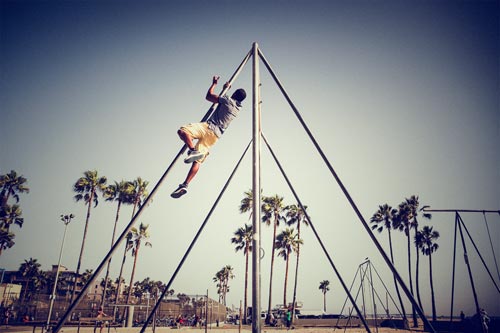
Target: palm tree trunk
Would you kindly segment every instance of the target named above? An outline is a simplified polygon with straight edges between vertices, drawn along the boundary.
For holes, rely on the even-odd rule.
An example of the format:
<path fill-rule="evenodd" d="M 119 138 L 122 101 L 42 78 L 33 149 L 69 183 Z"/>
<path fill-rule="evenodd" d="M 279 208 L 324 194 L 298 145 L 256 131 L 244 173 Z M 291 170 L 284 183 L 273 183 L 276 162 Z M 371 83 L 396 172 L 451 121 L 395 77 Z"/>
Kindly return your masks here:
<path fill-rule="evenodd" d="M 326 289 L 323 293 L 323 304 L 324 302 L 323 312 L 326 313 Z"/>
<path fill-rule="evenodd" d="M 414 296 L 413 283 L 412 275 L 411 270 L 411 247 L 410 228 L 408 228 L 407 239 L 407 243 L 408 261 L 409 281 L 411 295 Z M 412 313 L 413 325 L 414 327 L 418 327 L 418 325 L 415 307 L 414 307 L 412 303 Z"/>
<path fill-rule="evenodd" d="M 431 292 L 432 310 L 432 320 L 435 321 L 436 321 L 436 311 L 435 300 L 433 283 L 432 272 L 432 257 L 430 252 L 429 254 L 429 270 L 430 282 Z"/>
<path fill-rule="evenodd" d="M 271 255 L 271 261 L 270 276 L 269 289 L 268 310 L 266 318 L 266 323 L 269 323 L 270 316 L 272 308 L 272 288 L 273 272 L 274 264 L 275 250 L 275 246 L 277 227 L 277 223 L 275 222 L 274 224 L 273 239 Z"/>
<path fill-rule="evenodd" d="M 226 305 L 226 298 L 228 287 L 228 283 L 229 279 L 227 276 L 224 280 L 223 298 L 223 303 L 225 307 Z"/>
<path fill-rule="evenodd" d="M 77 268 L 75 274 L 75 280 L 73 286 L 72 294 L 71 298 L 71 302 L 72 304 L 76 291 L 76 287 L 78 283 L 79 273 L 85 245 L 89 221 L 90 219 L 91 207 L 94 195 L 94 191 L 91 191 L 90 196 L 88 203 L 86 220 L 85 224 L 83 237 L 82 241 L 81 250 L 79 255 L 79 259 L 77 264 Z"/>
<path fill-rule="evenodd" d="M 245 263 L 245 280 L 244 285 L 244 302 L 243 321 L 241 317 L 240 320 L 241 322 L 241 319 L 243 323 L 246 324 L 247 314 L 247 302 L 248 282 L 248 276 L 249 256 L 249 251 L 248 244 L 245 249 L 245 258 L 246 256 Z"/>
<path fill-rule="evenodd" d="M 423 312 L 423 310 L 422 301 L 421 301 L 419 285 L 419 253 L 417 245 L 416 247 L 416 273 L 415 277 L 416 281 L 416 289 L 417 297 L 419 305 Z"/>
<path fill-rule="evenodd" d="M 418 244 L 415 243 L 416 257 L 416 273 L 415 277 L 416 289 L 418 303 L 423 312 L 423 308 L 420 294 L 419 281 L 419 251 Z M 416 239 L 418 231 L 418 222 L 415 216 L 415 226 L 416 224 L 415 231 L 415 236 L 414 234 L 415 239 Z"/>
<path fill-rule="evenodd" d="M 126 301 L 126 304 L 129 304 L 130 299 L 132 292 L 133 285 L 136 267 L 136 265 L 140 243 L 137 243 L 136 249 L 134 253 L 135 253 L 133 266 L 130 279 L 129 289 Z"/>
<path fill-rule="evenodd" d="M 135 251 L 134 261 L 130 279 L 129 288 L 127 297 L 126 302 L 127 306 L 129 304 L 132 291 L 134 278 L 136 266 L 137 259 L 138 255 L 138 251 L 140 246 L 140 243 L 137 243 L 137 245 Z M 125 312 L 126 308 L 125 307 L 123 317 L 125 317 Z M 128 312 L 127 310 L 127 314 L 128 316 Z"/>
<path fill-rule="evenodd" d="M 105 278 L 105 282 L 103 290 L 103 296 L 101 302 L 101 306 L 104 306 L 104 302 L 105 300 L 108 282 L 110 267 L 112 258 L 111 256 L 109 260 L 108 260 Z M 113 233 L 112 232 L 111 248 L 113 247 L 114 243 L 117 225 L 119 219 L 119 215 L 121 206 L 121 201 L 118 201 L 118 204 L 115 219 Z"/>
<path fill-rule="evenodd" d="M 286 309 L 287 305 L 286 299 L 287 293 L 287 286 L 288 278 L 289 260 L 289 255 L 288 253 L 286 261 L 285 274 L 284 286 L 283 301 L 284 306 Z"/>
<path fill-rule="evenodd" d="M 26 296 L 28 292 L 29 279 L 26 280 L 25 288 L 22 299 L 22 302 L 23 304 L 26 298 Z"/>
<path fill-rule="evenodd" d="M 129 245 L 126 242 L 125 247 L 123 257 L 121 265 L 119 274 L 117 287 L 115 299 L 115 304 L 117 304 L 119 299 L 121 284 L 122 277 L 124 265 L 126 260 L 127 245 Z M 116 321 L 116 316 L 117 308 L 115 305 L 113 312 L 113 317 Z"/>
<path fill-rule="evenodd" d="M 293 296 L 292 303 L 292 324 L 293 324 L 295 316 L 296 304 L 296 293 L 297 289 L 298 273 L 299 264 L 300 250 L 300 244 L 301 243 L 297 244 L 297 250 L 296 265 L 295 269 L 294 286 Z M 297 224 L 297 237 L 300 241 L 300 219 Z"/>
<path fill-rule="evenodd" d="M 396 291 L 401 308 L 404 323 L 405 322 L 407 321 L 405 308 L 402 299 L 399 289 L 399 287 L 395 276 L 393 275 L 394 282 Z M 389 244 L 390 250 L 391 262 L 394 266 L 394 259 L 392 243 L 392 238 L 391 234 L 390 229 L 386 229 L 388 230 Z"/>

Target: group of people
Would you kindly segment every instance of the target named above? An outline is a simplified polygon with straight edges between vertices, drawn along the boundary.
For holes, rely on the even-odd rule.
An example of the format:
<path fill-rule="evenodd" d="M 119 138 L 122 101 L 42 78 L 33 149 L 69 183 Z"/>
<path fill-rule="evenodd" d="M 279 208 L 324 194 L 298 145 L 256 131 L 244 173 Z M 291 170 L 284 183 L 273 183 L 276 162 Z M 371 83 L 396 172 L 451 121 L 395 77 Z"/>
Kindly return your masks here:
<path fill-rule="evenodd" d="M 292 320 L 292 311 L 291 309 L 287 309 L 287 311 L 283 314 L 282 319 L 285 326 L 289 329 L 291 328 Z M 268 324 L 271 326 L 275 327 L 280 325 L 278 318 L 271 312 L 268 319 Z"/>

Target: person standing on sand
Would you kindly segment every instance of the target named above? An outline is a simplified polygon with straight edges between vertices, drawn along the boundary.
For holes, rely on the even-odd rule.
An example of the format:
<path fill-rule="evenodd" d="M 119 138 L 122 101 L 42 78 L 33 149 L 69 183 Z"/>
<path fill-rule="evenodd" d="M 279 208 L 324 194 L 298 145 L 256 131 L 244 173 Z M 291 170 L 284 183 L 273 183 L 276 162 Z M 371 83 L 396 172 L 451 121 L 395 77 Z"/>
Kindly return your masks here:
<path fill-rule="evenodd" d="M 286 313 L 286 322 L 287 330 L 289 330 L 291 326 L 292 313 L 290 309 L 288 309 Z"/>
<path fill-rule="evenodd" d="M 109 315 L 105 314 L 102 306 L 98 309 L 97 316 L 96 326 L 100 326 L 100 333 L 102 333 L 103 328 L 106 326 L 107 326 L 108 322 L 104 320 L 104 317 Z"/>

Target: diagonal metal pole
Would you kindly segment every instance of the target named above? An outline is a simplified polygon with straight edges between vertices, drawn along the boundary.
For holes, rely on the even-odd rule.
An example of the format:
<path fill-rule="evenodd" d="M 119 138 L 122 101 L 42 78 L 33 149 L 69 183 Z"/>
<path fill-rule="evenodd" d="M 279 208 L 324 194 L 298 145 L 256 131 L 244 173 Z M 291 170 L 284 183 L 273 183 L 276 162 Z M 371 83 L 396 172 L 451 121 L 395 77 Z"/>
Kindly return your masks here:
<path fill-rule="evenodd" d="M 351 196 L 335 171 L 304 121 L 297 109 L 286 92 L 283 86 L 275 74 L 270 65 L 260 50 L 259 49 L 259 54 L 265 65 L 295 114 L 325 163 L 353 209 L 374 244 L 377 248 L 381 255 L 401 286 L 403 290 L 412 304 L 414 306 L 425 325 L 431 332 L 435 332 L 435 330 L 414 298 L 402 278 L 376 238 Z"/>
<path fill-rule="evenodd" d="M 139 218 L 143 211 L 148 205 L 167 176 L 170 171 L 178 160 L 181 155 L 185 152 L 187 146 L 184 144 L 176 156 L 153 189 L 142 205 L 118 238 L 92 275 L 73 302 L 69 306 L 65 313 L 54 328 L 53 332 L 58 333 L 70 315 L 79 303 L 96 278 L 98 277 L 103 268 L 116 250 L 126 237 L 127 234 L 133 226 L 136 220 Z M 237 69 L 229 80 L 229 85 L 234 81 L 250 58 L 251 52 L 249 51 Z M 206 121 L 212 114 L 216 108 L 216 104 L 213 104 L 202 119 L 201 121 Z M 222 89 L 221 95 L 225 93 L 230 87 Z"/>
<path fill-rule="evenodd" d="M 449 212 L 453 213 L 457 212 L 480 213 L 496 213 L 500 214 L 500 210 L 482 210 L 462 209 L 437 209 L 423 208 L 422 211 L 427 212 Z"/>
<path fill-rule="evenodd" d="M 163 299 L 170 288 L 178 273 L 182 267 L 185 261 L 189 255 L 196 242 L 218 204 L 226 190 L 243 159 L 249 149 L 251 143 L 250 141 L 243 153 L 232 172 L 218 196 L 213 205 L 192 241 L 166 286 L 164 288 L 161 294 L 143 326 L 140 332 L 143 333 L 151 321 L 154 315 L 160 306 Z"/>
<path fill-rule="evenodd" d="M 469 261 L 467 249 L 462 229 L 462 226 L 463 222 L 458 212 L 456 212 L 456 219 L 458 224 L 458 228 L 460 233 L 460 236 L 464 253 L 464 260 L 466 264 L 468 272 L 472 290 L 476 308 L 476 313 L 479 314 L 480 312 L 480 308 L 476 291 L 473 277 Z"/>
<path fill-rule="evenodd" d="M 486 263 L 476 244 L 473 239 L 466 226 L 461 217 L 462 216 L 459 216 L 463 227 L 466 232 L 468 236 L 470 241 L 479 257 L 489 276 L 498 293 L 500 293 L 500 289 L 495 280 Z"/>
<path fill-rule="evenodd" d="M 355 300 L 352 296 L 349 289 L 345 283 L 343 279 L 332 260 L 312 222 L 307 212 L 285 172 L 268 142 L 263 133 L 262 135 L 263 139 L 272 156 L 281 172 L 285 180 L 293 194 L 297 202 L 304 213 L 313 232 L 327 258 L 349 299 L 355 308 L 358 315 L 362 321 L 367 331 L 367 332 L 371 332 L 364 316 L 357 305 Z"/>
<path fill-rule="evenodd" d="M 483 216 L 487 232 L 489 238 L 489 242 L 492 250 L 493 258 L 495 265 L 497 273 L 498 279 L 500 282 L 500 272 L 497 259 L 494 248 L 493 243 L 491 238 L 491 234 L 489 228 L 488 223 L 485 212 L 483 212 Z M 500 215 L 500 212 L 499 213 Z"/>

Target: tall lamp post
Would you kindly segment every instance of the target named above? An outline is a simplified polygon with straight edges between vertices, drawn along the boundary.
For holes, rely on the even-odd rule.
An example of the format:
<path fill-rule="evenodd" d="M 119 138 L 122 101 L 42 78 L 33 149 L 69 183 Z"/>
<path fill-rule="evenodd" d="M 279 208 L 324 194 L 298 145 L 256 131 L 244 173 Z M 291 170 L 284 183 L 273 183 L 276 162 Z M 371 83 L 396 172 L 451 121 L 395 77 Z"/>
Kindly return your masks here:
<path fill-rule="evenodd" d="M 65 225 L 62 243 L 61 246 L 58 262 L 57 269 L 55 277 L 54 285 L 52 293 L 50 297 L 50 304 L 49 309 L 46 326 L 48 332 L 48 329 L 49 331 L 51 316 L 52 312 L 54 303 L 56 296 L 57 285 L 60 269 L 60 265 L 62 257 L 65 239 L 67 228 L 68 225 L 75 216 L 72 214 L 68 215 L 61 215 L 61 220 L 64 224 Z"/>

